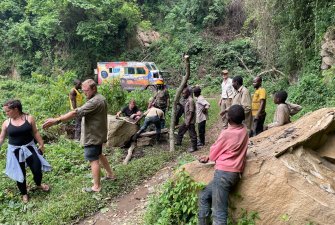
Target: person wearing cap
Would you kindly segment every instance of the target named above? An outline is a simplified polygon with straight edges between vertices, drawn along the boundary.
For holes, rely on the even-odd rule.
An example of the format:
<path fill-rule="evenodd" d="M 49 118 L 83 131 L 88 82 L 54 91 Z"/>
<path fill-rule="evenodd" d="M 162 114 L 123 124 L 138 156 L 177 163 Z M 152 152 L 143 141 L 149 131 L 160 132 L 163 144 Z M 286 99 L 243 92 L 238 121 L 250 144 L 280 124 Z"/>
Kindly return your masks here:
<path fill-rule="evenodd" d="M 152 102 L 151 105 L 163 111 L 165 116 L 166 112 L 166 111 L 169 107 L 169 101 L 170 97 L 167 89 L 165 88 L 163 80 L 159 79 L 156 83 L 157 87 L 157 93 L 156 93 Z M 165 126 L 165 119 L 161 121 L 162 128 L 166 127 Z"/>
<path fill-rule="evenodd" d="M 222 112 L 226 111 L 231 105 L 233 96 L 235 92 L 233 87 L 232 84 L 232 80 L 233 79 L 229 78 L 229 74 L 228 70 L 224 70 L 222 71 L 223 81 L 221 85 L 222 90 L 221 97 L 219 103 L 220 108 L 221 106 L 221 112 L 223 124 L 223 128 L 226 129 L 228 126 L 228 120 L 226 114 L 222 114 Z"/>
<path fill-rule="evenodd" d="M 235 93 L 233 98 L 232 101 L 232 105 L 240 105 L 243 107 L 245 114 L 245 119 L 242 123 L 246 126 L 249 133 L 250 135 L 251 129 L 252 120 L 251 111 L 251 107 L 252 101 L 250 93 L 248 89 L 244 86 L 243 85 L 243 78 L 240 76 L 236 76 L 232 79 L 232 83 L 234 90 L 235 88 Z M 229 108 L 222 112 L 221 111 L 221 116 L 226 115 L 228 111 Z"/>
<path fill-rule="evenodd" d="M 206 125 L 206 121 L 208 118 L 208 109 L 210 108 L 210 104 L 209 103 L 201 94 L 201 88 L 198 86 L 196 86 L 193 90 L 196 102 L 196 122 L 198 125 L 198 135 L 199 139 L 197 145 L 199 147 L 201 147 L 205 145 L 205 137 Z"/>

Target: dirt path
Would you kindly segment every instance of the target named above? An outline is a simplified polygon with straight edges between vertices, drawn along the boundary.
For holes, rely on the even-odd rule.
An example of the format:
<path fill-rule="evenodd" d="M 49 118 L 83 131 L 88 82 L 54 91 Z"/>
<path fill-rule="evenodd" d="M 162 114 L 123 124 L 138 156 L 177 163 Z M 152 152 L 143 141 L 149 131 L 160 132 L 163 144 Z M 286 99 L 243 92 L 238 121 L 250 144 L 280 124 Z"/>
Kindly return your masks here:
<path fill-rule="evenodd" d="M 77 224 L 84 225 L 137 225 L 143 223 L 143 217 L 147 205 L 149 200 L 149 195 L 155 192 L 159 186 L 165 182 L 173 173 L 173 170 L 177 162 L 170 162 L 167 166 L 156 173 L 151 179 L 145 180 L 142 184 L 138 186 L 130 193 L 115 199 L 114 199 L 106 209 L 105 212 L 99 212 L 94 215 L 83 220 Z M 222 123 L 216 123 L 211 129 L 207 131 L 206 136 L 206 146 L 192 154 L 196 156 L 200 156 L 208 153 L 210 145 L 215 141 L 221 129 Z"/>

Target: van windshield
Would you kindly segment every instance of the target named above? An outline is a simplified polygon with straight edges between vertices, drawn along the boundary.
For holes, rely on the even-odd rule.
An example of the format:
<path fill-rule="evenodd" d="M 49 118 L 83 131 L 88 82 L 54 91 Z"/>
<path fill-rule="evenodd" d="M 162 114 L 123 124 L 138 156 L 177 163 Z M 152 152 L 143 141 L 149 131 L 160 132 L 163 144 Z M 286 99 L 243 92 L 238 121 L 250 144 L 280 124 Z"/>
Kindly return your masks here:
<path fill-rule="evenodd" d="M 149 71 L 153 70 L 149 63 L 145 63 L 145 65 Z"/>
<path fill-rule="evenodd" d="M 153 70 L 158 70 L 158 69 L 155 64 L 150 64 Z"/>

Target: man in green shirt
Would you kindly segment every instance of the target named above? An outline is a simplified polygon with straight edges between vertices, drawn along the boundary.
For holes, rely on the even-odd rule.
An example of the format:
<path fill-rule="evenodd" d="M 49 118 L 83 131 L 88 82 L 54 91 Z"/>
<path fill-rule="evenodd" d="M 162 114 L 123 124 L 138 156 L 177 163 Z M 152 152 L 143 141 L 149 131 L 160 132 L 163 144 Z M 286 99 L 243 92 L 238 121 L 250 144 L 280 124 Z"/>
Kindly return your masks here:
<path fill-rule="evenodd" d="M 97 92 L 97 88 L 96 84 L 91 78 L 82 83 L 82 90 L 87 98 L 87 102 L 84 105 L 56 118 L 51 118 L 47 119 L 43 126 L 44 129 L 57 124 L 79 117 L 83 117 L 83 122 L 81 143 L 84 147 L 85 159 L 90 162 L 93 178 L 93 186 L 90 188 L 83 188 L 83 191 L 88 192 L 98 192 L 101 190 L 100 175 L 100 161 L 107 172 L 105 179 L 115 179 L 113 172 L 106 157 L 102 153 L 102 144 L 107 141 L 107 103 L 105 98 Z"/>

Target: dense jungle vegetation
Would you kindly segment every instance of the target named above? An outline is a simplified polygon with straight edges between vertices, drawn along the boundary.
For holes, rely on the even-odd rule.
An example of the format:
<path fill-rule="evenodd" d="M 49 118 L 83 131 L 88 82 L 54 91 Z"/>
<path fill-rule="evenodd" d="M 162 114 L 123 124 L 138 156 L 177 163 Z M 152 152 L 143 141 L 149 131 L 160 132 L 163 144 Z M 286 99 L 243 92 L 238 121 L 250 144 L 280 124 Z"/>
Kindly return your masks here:
<path fill-rule="evenodd" d="M 205 88 L 204 95 L 218 96 L 220 92 L 221 76 L 219 72 L 223 69 L 229 69 L 232 75 L 242 75 L 246 85 L 252 90 L 251 79 L 262 72 L 265 87 L 270 94 L 282 88 L 289 92 L 289 100 L 302 105 L 304 109 L 298 116 L 321 107 L 335 106 L 335 67 L 325 70 L 320 69 L 321 61 L 320 52 L 323 39 L 326 32 L 335 28 L 335 0 L 329 0 L 117 0 L 0 0 L 0 104 L 10 98 L 21 98 L 25 111 L 35 116 L 39 126 L 48 117 L 63 114 L 68 110 L 67 95 L 74 78 L 94 78 L 93 71 L 99 61 L 153 61 L 163 70 L 169 72 L 168 84 L 172 86 L 178 84 L 185 70 L 181 55 L 189 54 L 191 58 L 191 75 L 190 84 L 198 84 Z M 27 206 L 21 203 L 14 183 L 3 175 L 0 184 L 0 223 L 65 224 L 79 219 L 99 209 L 103 209 L 108 202 L 109 194 L 114 196 L 133 187 L 162 167 L 165 162 L 176 158 L 179 153 L 158 153 L 153 149 L 147 149 L 145 158 L 132 161 L 127 167 L 120 164 L 122 153 L 120 149 L 115 150 L 109 157 L 120 179 L 116 184 L 108 185 L 101 194 L 90 196 L 78 192 L 82 186 L 90 183 L 89 170 L 84 161 L 81 148 L 63 135 L 67 126 L 59 126 L 41 134 L 48 141 L 46 157 L 54 166 L 54 172 L 46 177 L 46 181 L 53 185 L 51 194 L 33 192 L 31 201 Z M 110 113 L 114 113 L 131 98 L 135 98 L 141 107 L 145 107 L 150 92 L 124 92 L 119 87 L 111 88 L 107 85 L 98 88 L 108 99 Z M 149 34 L 156 30 L 161 36 L 145 47 L 138 39 L 138 33 L 143 32 Z M 157 218 L 153 215 L 147 215 L 148 221 L 170 221 L 170 214 L 165 214 L 164 218 Z M 272 120 L 273 105 L 269 94 L 267 107 L 268 112 L 267 121 Z M 184 218 L 178 217 L 178 222 L 191 223 L 196 209 L 192 208 L 191 216 Z M 5 159 L 4 145 L 0 155 L 0 166 L 4 169 Z M 217 115 L 217 106 L 210 114 Z M 0 113 L 1 122 L 5 119 L 5 115 Z M 196 184 L 191 183 L 191 187 L 198 188 Z M 29 184 L 33 183 L 30 173 Z M 216 99 L 210 103 L 216 106 Z M 164 193 L 170 194 L 171 188 Z M 151 208 L 155 213 L 157 208 Z"/>

